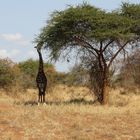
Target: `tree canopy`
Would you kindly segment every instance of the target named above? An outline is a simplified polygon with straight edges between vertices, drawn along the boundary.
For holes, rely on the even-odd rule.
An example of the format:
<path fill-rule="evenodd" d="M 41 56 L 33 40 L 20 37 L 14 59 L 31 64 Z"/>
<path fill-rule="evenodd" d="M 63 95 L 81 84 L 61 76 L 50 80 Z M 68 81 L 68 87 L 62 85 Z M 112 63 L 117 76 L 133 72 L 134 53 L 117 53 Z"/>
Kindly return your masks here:
<path fill-rule="evenodd" d="M 57 11 L 53 12 L 53 13 L 50 20 L 48 20 L 47 25 L 43 28 L 42 28 L 41 32 L 37 38 L 36 39 L 36 43 L 40 44 L 42 46 L 44 45 L 45 47 L 50 49 L 51 51 L 51 55 L 52 57 L 57 59 L 57 58 L 63 50 L 64 50 L 68 47 L 77 46 L 79 46 L 79 42 L 78 42 L 76 37 L 79 37 L 87 41 L 93 43 L 98 41 L 113 40 L 117 40 L 119 39 L 126 40 L 128 37 L 129 39 L 139 34 L 139 31 L 135 32 L 134 33 L 134 29 L 132 29 L 134 24 L 139 27 L 139 20 L 140 18 L 136 18 L 140 16 L 139 12 L 140 6 L 138 5 L 132 5 L 124 3 L 121 10 L 117 12 L 107 12 L 105 11 L 85 3 L 84 4 L 76 6 L 71 6 L 67 9 L 63 11 Z"/>
<path fill-rule="evenodd" d="M 137 34 L 138 35 L 140 35 L 140 4 L 134 4 L 124 3 L 122 4 L 121 15 L 122 15 L 127 17 L 133 20 L 133 24 L 131 28 L 131 31 Z"/>

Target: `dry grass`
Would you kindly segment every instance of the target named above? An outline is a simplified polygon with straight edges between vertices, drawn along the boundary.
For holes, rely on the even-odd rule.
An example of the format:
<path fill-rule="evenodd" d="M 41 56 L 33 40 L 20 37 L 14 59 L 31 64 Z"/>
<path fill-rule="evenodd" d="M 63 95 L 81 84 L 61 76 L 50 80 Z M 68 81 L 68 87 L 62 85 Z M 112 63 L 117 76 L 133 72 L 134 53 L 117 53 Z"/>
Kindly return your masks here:
<path fill-rule="evenodd" d="M 89 90 L 83 87 L 69 87 L 61 85 L 55 87 L 52 92 L 47 94 L 47 98 L 48 104 L 44 105 L 36 106 L 37 90 L 28 90 L 27 93 L 19 93 L 18 96 L 12 97 L 4 93 L 4 91 L 0 91 L 0 139 L 5 140 L 139 140 L 140 138 L 140 101 L 140 95 L 130 94 L 119 94 L 123 91 L 119 90 L 112 90 L 110 94 L 110 100 L 108 106 L 102 106 L 93 103 L 94 97 L 90 93 L 89 95 Z"/>

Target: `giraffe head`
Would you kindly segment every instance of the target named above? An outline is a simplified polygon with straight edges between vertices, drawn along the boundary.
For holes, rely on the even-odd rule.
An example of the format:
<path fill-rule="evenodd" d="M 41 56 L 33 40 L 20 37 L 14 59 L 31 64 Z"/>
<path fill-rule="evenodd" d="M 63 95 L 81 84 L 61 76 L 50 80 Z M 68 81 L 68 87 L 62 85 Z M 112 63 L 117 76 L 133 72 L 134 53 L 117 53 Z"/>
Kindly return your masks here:
<path fill-rule="evenodd" d="M 33 47 L 36 48 L 38 52 L 41 52 L 41 47 L 37 46 Z"/>
<path fill-rule="evenodd" d="M 40 52 L 43 45 L 42 41 L 41 43 L 40 41 L 34 48 L 38 49 L 36 50 Z"/>

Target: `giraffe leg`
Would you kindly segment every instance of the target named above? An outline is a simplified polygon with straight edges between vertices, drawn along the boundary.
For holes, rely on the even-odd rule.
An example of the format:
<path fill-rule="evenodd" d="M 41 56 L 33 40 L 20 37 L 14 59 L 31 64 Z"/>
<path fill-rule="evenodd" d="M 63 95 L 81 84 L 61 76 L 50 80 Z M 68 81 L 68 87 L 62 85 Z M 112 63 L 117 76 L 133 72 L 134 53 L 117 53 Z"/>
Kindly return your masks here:
<path fill-rule="evenodd" d="M 43 93 L 43 101 L 45 104 L 45 95 Z"/>
<path fill-rule="evenodd" d="M 38 105 L 39 107 L 40 99 L 40 93 L 38 96 Z"/>
<path fill-rule="evenodd" d="M 40 101 L 42 104 L 42 95 L 40 95 Z"/>
<path fill-rule="evenodd" d="M 45 98 L 45 94 L 43 94 L 43 105 L 46 105 Z"/>
<path fill-rule="evenodd" d="M 39 89 L 38 101 L 38 106 L 41 101 L 41 94 L 39 93 L 41 93 Z"/>
<path fill-rule="evenodd" d="M 42 104 L 43 102 L 43 93 L 42 95 Z"/>
<path fill-rule="evenodd" d="M 40 93 L 38 97 L 38 102 L 40 102 Z"/>

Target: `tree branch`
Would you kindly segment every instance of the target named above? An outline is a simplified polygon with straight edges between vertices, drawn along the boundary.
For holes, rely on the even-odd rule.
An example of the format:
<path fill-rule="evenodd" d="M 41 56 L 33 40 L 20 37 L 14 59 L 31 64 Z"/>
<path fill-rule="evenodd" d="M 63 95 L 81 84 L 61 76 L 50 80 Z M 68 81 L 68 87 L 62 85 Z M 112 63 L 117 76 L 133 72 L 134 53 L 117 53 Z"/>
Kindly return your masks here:
<path fill-rule="evenodd" d="M 109 45 L 114 42 L 114 40 L 111 40 L 104 46 L 103 53 Z"/>
<path fill-rule="evenodd" d="M 124 48 L 130 41 L 128 41 L 123 45 L 122 46 L 118 41 L 120 47 L 121 46 L 121 47 L 114 55 L 111 59 L 107 67 L 109 70 L 109 68 L 113 61 L 117 56 Z"/>
<path fill-rule="evenodd" d="M 74 40 L 77 42 L 79 42 L 77 43 L 81 45 L 82 42 L 87 45 L 85 46 L 88 47 L 96 52 L 97 56 L 99 54 L 98 50 L 96 48 L 92 48 L 94 47 L 89 43 L 80 37 L 76 37 L 75 35 Z M 83 43 L 82 46 L 84 46 Z"/>

